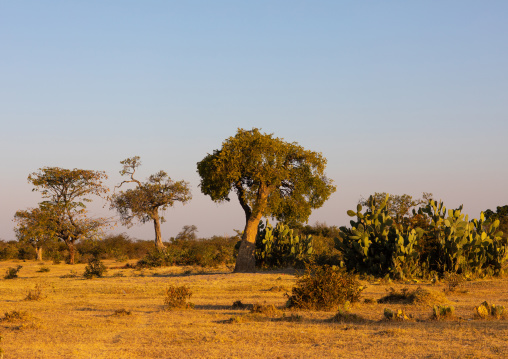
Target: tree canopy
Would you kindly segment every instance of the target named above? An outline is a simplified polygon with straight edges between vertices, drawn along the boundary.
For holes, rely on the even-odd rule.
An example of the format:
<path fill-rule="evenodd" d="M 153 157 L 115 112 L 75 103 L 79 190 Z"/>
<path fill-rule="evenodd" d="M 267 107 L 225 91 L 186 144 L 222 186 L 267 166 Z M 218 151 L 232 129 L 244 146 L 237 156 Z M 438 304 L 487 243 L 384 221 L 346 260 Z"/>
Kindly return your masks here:
<path fill-rule="evenodd" d="M 105 218 L 92 218 L 87 215 L 86 203 L 91 201 L 91 195 L 102 196 L 108 193 L 108 188 L 102 183 L 107 177 L 103 171 L 97 171 L 78 169 L 73 170 L 56 167 L 45 167 L 29 175 L 27 180 L 34 185 L 33 191 L 38 191 L 47 200 L 40 203 L 39 208 L 36 212 L 32 211 L 32 215 L 37 217 L 41 222 L 34 229 L 44 229 L 45 235 L 54 236 L 65 242 L 69 250 L 69 262 L 73 265 L 75 255 L 74 244 L 77 240 L 90 238 L 94 237 L 107 222 Z"/>
<path fill-rule="evenodd" d="M 149 221 L 154 221 L 155 237 L 155 245 L 159 248 L 163 248 L 160 226 L 165 220 L 161 213 L 178 202 L 185 204 L 192 198 L 188 182 L 183 181 L 173 182 L 166 172 L 162 171 L 150 176 L 144 183 L 134 177 L 136 169 L 141 165 L 140 156 L 135 156 L 120 162 L 124 167 L 119 173 L 130 178 L 121 182 L 116 188 L 120 188 L 124 183 L 135 183 L 136 187 L 132 189 L 128 189 L 114 194 L 111 200 L 111 208 L 116 209 L 120 216 L 122 224 L 132 226 L 135 220 L 145 223 Z"/>
<path fill-rule="evenodd" d="M 52 211 L 48 210 L 48 206 L 40 205 L 39 207 L 26 210 L 20 210 L 15 213 L 14 220 L 16 223 L 15 232 L 17 239 L 21 242 L 25 242 L 31 244 L 36 249 L 37 260 L 41 261 L 43 245 L 52 240 L 56 240 L 57 238 L 52 221 L 53 215 Z"/>
<path fill-rule="evenodd" d="M 251 130 L 238 129 L 237 134 L 225 140 L 220 150 L 215 150 L 196 165 L 201 179 L 201 191 L 215 202 L 230 201 L 230 192 L 235 192 L 246 217 L 246 224 L 235 269 L 238 272 L 252 272 L 255 266 L 254 245 L 259 222 L 262 217 L 269 216 L 280 221 L 287 222 L 291 221 L 306 222 L 312 210 L 321 207 L 336 189 L 332 181 L 325 176 L 326 159 L 319 153 L 306 150 L 295 142 L 289 143 L 270 134 L 263 134 L 256 127 Z"/>

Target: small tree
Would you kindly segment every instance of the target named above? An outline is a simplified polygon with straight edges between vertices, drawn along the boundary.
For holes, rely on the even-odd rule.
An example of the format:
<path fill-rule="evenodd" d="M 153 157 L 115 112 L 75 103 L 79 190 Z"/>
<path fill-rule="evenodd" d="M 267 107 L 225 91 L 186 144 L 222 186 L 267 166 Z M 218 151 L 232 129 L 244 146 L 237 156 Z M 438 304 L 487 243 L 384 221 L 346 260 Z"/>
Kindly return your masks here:
<path fill-rule="evenodd" d="M 56 234 L 53 230 L 54 228 L 51 223 L 53 215 L 48 209 L 48 207 L 41 204 L 39 207 L 27 210 L 20 210 L 15 213 L 14 220 L 17 224 L 15 230 L 16 236 L 19 241 L 29 243 L 35 248 L 38 261 L 42 261 L 43 246 L 50 241 L 57 239 Z"/>
<path fill-rule="evenodd" d="M 119 172 L 123 176 L 128 176 L 130 179 L 121 182 L 116 188 L 120 188 L 124 183 L 135 183 L 137 186 L 133 189 L 129 189 L 113 195 L 111 202 L 111 208 L 116 209 L 120 216 L 122 223 L 130 227 L 135 219 L 139 220 L 142 224 L 153 220 L 155 232 L 155 244 L 157 248 L 165 248 L 162 239 L 160 225 L 166 220 L 158 213 L 165 211 L 168 207 L 172 207 L 176 202 L 186 203 L 192 199 L 190 191 L 189 184 L 184 181 L 173 182 L 166 172 L 162 171 L 150 176 L 144 183 L 134 178 L 135 171 L 141 164 L 140 157 L 136 156 L 120 162 L 123 166 L 123 170 Z"/>
<path fill-rule="evenodd" d="M 59 239 L 65 242 L 69 250 L 69 263 L 74 265 L 75 250 L 74 243 L 81 239 L 94 238 L 102 227 L 106 224 L 106 219 L 102 218 L 93 219 L 87 216 L 85 202 L 91 202 L 90 195 L 96 195 L 100 196 L 106 194 L 109 190 L 103 185 L 103 181 L 108 178 L 104 172 L 78 169 L 69 170 L 56 167 L 45 167 L 29 175 L 28 181 L 36 187 L 32 191 L 38 191 L 48 200 L 41 203 L 45 211 L 45 226 L 47 233 L 52 233 Z"/>
<path fill-rule="evenodd" d="M 229 193 L 234 190 L 245 213 L 246 223 L 234 272 L 251 272 L 255 270 L 255 241 L 259 223 L 263 216 L 269 216 L 283 222 L 297 221 L 306 222 L 313 209 L 321 207 L 323 204 L 336 189 L 332 182 L 324 174 L 326 159 L 319 153 L 306 150 L 296 143 L 288 143 L 279 138 L 275 138 L 270 134 L 262 134 L 257 128 L 250 130 L 239 129 L 236 135 L 227 139 L 220 150 L 214 150 L 213 154 L 209 154 L 196 165 L 201 179 L 201 191 L 216 202 L 229 201 Z"/>

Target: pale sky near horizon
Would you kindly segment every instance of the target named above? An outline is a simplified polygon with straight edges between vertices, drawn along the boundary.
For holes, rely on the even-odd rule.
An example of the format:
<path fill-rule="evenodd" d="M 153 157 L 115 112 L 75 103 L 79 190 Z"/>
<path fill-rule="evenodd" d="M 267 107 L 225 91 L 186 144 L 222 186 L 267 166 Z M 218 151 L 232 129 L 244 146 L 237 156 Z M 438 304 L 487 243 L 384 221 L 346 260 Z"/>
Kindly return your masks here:
<path fill-rule="evenodd" d="M 259 1 L 46 1 L 0 1 L 0 152 L 2 163 L 0 182 L 0 239 L 14 240 L 12 217 L 16 210 L 37 206 L 41 198 L 27 182 L 27 175 L 46 165 L 107 171 L 111 187 L 121 181 L 119 160 L 139 154 L 144 165 L 138 171 L 143 179 L 162 168 L 175 180 L 185 179 L 192 185 L 193 201 L 167 210 L 162 232 L 164 240 L 176 235 L 184 225 L 197 225 L 200 237 L 233 233 L 244 228 L 244 213 L 236 200 L 219 206 L 200 193 L 196 163 L 240 128 L 256 128 L 322 153 L 328 159 L 327 174 L 338 188 L 324 207 L 314 212 L 309 221 L 341 226 L 350 223 L 346 211 L 355 207 L 359 199 L 377 191 L 417 196 L 430 191 L 450 209 L 464 203 L 464 211 L 476 219 L 483 210 L 508 204 L 508 45 L 508 2 L 504 1 Z M 119 226 L 115 231 L 140 239 L 154 239 L 153 225 L 147 224 L 129 228 Z M 98 201 L 90 207 L 94 214 L 114 216 Z"/>

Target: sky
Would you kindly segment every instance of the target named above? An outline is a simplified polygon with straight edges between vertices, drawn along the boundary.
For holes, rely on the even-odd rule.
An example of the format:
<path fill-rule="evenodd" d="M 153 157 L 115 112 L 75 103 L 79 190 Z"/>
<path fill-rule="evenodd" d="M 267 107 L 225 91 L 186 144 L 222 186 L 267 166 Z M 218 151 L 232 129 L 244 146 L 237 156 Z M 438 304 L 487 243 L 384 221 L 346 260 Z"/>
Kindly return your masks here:
<path fill-rule="evenodd" d="M 174 181 L 189 181 L 194 199 L 187 205 L 178 204 L 166 211 L 162 234 L 164 241 L 177 234 L 185 224 L 198 226 L 198 236 L 229 235 L 243 229 L 245 218 L 238 201 L 218 205 L 200 192 L 196 164 L 239 129 L 257 128 L 321 154 L 328 160 L 326 173 L 338 188 L 324 206 L 312 213 L 308 224 L 349 225 L 347 210 L 355 207 L 359 199 L 375 192 L 421 196 L 422 192 L 431 192 L 450 209 L 462 205 L 470 217 L 479 218 L 480 211 L 508 204 L 508 20 L 508 1 L 336 1 L 263 0 L 251 1 L 153 1 L 114 0 L 104 1 L 0 1 L 0 240 L 15 240 L 13 217 L 17 210 L 36 207 L 41 198 L 26 181 L 29 174 L 43 167 L 53 166 L 106 171 L 110 188 L 122 181 L 120 160 L 139 155 L 143 164 L 138 171 L 141 179 L 164 169 Z M 136 239 L 154 239 L 153 225 L 145 224 L 129 228 L 118 225 L 112 233 L 124 233 Z M 115 216 L 104 200 L 97 199 L 88 207 L 95 216 Z"/>

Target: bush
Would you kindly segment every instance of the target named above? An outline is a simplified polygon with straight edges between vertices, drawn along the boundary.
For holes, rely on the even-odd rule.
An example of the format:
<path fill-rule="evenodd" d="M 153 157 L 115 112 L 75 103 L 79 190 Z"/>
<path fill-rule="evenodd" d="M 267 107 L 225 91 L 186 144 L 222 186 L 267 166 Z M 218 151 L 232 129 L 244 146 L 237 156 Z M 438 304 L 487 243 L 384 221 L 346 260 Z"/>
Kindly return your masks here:
<path fill-rule="evenodd" d="M 93 257 L 89 259 L 88 264 L 85 268 L 85 271 L 83 275 L 86 279 L 91 279 L 96 277 L 100 278 L 104 276 L 104 275 L 107 271 L 107 268 L 101 260 L 99 259 L 100 253 L 99 249 L 96 249 L 93 253 Z"/>
<path fill-rule="evenodd" d="M 186 286 L 169 286 L 166 291 L 166 295 L 164 299 L 164 305 L 166 310 L 183 309 L 193 308 L 195 306 L 191 303 L 188 303 L 187 300 L 188 298 L 189 300 L 192 294 L 191 289 Z"/>
<path fill-rule="evenodd" d="M 20 270 L 22 267 L 23 266 L 19 265 L 15 268 L 13 268 L 9 267 L 6 271 L 6 276 L 5 274 L 4 279 L 13 279 L 18 277 L 18 274 Z"/>
<path fill-rule="evenodd" d="M 172 243 L 168 244 L 164 249 L 153 249 L 147 253 L 145 257 L 138 261 L 137 267 L 146 268 L 177 265 L 193 265 L 205 267 L 216 267 L 220 265 L 233 263 L 234 259 L 233 253 L 237 238 L 233 237 L 219 237 L 215 236 L 209 239 L 195 240 L 176 240 Z"/>
<path fill-rule="evenodd" d="M 287 307 L 292 307 L 310 310 L 328 310 L 337 309 L 339 305 L 343 305 L 348 301 L 352 303 L 358 302 L 363 288 L 358 280 L 357 276 L 348 273 L 334 266 L 309 266 L 305 274 L 298 278 L 296 285 L 292 290 L 291 296 L 288 295 Z"/>
<path fill-rule="evenodd" d="M 395 290 L 394 288 L 390 288 L 388 294 L 378 300 L 378 303 L 387 303 L 410 304 L 422 304 L 431 306 L 436 304 L 440 304 L 448 301 L 444 293 L 426 289 L 419 287 L 416 289 L 411 291 L 409 288 L 404 288 L 400 291 Z"/>

